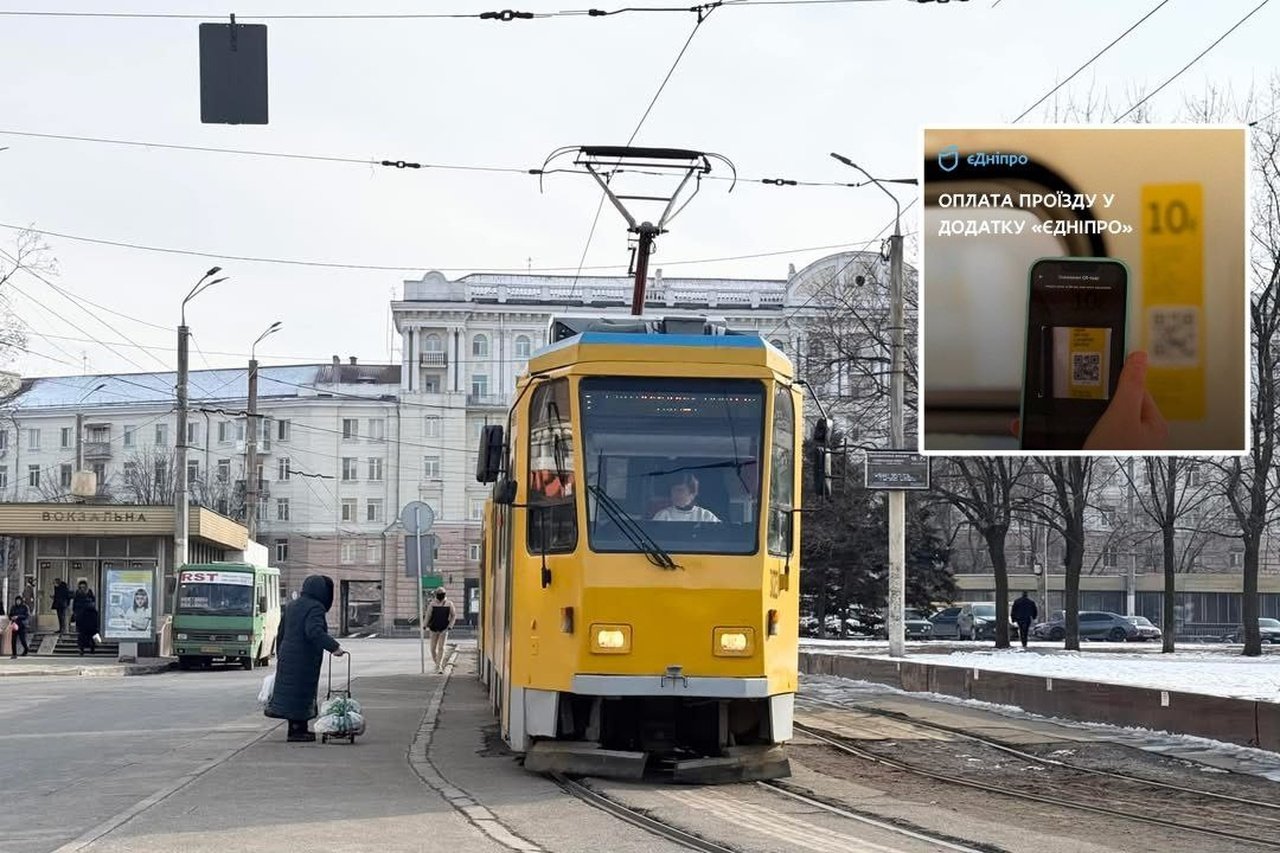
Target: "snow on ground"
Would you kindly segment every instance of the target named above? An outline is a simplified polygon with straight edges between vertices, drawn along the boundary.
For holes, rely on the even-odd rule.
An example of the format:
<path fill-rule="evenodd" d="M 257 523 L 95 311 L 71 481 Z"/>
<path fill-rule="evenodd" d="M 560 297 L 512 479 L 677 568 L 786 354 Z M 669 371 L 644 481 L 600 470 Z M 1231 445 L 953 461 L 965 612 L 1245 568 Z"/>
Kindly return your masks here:
<path fill-rule="evenodd" d="M 907 651 L 910 661 L 1046 677 L 1081 680 L 1243 699 L 1280 702 L 1280 654 L 1267 654 L 1257 659 L 1240 656 L 1238 646 L 1187 646 L 1170 655 L 1159 654 L 1159 646 L 1136 647 L 1132 644 L 1096 643 L 1079 652 L 1065 651 L 1057 644 L 1034 644 L 1028 649 L 1015 648 L 1000 650 L 978 644 L 955 644 L 940 648 L 930 643 L 911 643 Z M 887 658 L 886 643 L 805 640 L 802 649 Z"/>
<path fill-rule="evenodd" d="M 852 704 L 878 696 L 895 695 L 941 703 L 982 709 L 1008 718 L 1047 721 L 1063 726 L 1105 735 L 1112 741 L 1147 751 L 1201 764 L 1201 770 L 1206 773 L 1226 771 L 1246 773 L 1280 782 L 1280 754 L 1199 737 L 1133 727 L 1126 727 L 1040 716 L 1014 706 L 1002 705 L 932 693 L 906 692 L 889 686 L 828 676 L 801 675 L 800 697 L 811 696 L 833 702 Z"/>

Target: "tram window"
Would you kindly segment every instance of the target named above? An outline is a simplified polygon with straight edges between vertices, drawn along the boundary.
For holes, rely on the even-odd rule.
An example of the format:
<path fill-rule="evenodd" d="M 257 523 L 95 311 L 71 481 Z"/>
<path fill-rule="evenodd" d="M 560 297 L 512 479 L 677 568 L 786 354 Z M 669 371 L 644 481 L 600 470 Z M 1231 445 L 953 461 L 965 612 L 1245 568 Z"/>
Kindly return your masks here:
<path fill-rule="evenodd" d="M 791 552 L 791 513 L 794 503 L 794 406 L 790 390 L 784 387 L 778 387 L 775 394 L 771 457 L 768 539 L 769 553 L 777 555 L 785 555 Z"/>
<path fill-rule="evenodd" d="M 528 548 L 531 553 L 560 553 L 572 551 L 576 547 L 577 537 L 573 441 L 568 382 L 562 379 L 542 384 L 533 393 L 530 412 L 530 452 L 528 514 Z"/>
<path fill-rule="evenodd" d="M 756 380 L 682 379 L 646 379 L 626 377 L 593 377 L 582 380 L 580 395 L 586 476 L 588 538 L 596 552 L 641 552 L 646 537 L 670 553 L 751 554 L 758 550 L 761 465 L 764 412 L 764 385 Z"/>

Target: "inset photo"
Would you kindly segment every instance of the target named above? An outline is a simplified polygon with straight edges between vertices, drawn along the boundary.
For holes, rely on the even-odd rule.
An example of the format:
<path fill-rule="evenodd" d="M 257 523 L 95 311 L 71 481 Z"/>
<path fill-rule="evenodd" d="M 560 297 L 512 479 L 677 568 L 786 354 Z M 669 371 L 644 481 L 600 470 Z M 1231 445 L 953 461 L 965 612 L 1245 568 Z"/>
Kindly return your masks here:
<path fill-rule="evenodd" d="M 1055 452 L 1229 454 L 1248 451 L 1246 240 L 1247 194 L 1246 129 L 1220 126 L 1057 127 L 925 130 L 921 315 L 922 453 Z"/>

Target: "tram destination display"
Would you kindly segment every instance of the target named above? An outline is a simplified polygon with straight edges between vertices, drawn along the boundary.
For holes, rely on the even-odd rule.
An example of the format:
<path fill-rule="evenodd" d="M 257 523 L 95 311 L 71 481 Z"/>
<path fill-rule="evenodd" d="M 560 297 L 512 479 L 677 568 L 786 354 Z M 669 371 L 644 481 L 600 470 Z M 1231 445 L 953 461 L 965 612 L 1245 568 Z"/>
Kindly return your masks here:
<path fill-rule="evenodd" d="M 925 490 L 929 488 L 930 471 L 929 458 L 916 453 L 891 451 L 867 451 L 865 463 L 865 487 L 869 489 L 890 490 Z"/>

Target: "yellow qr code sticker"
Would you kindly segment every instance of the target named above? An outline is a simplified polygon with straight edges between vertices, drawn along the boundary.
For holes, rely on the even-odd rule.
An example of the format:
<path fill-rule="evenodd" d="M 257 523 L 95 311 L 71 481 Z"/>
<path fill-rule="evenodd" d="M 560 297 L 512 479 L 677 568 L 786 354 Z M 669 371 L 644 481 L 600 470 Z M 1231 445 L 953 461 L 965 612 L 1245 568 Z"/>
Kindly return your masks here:
<path fill-rule="evenodd" d="M 1052 340 L 1054 372 L 1053 381 L 1053 396 L 1059 398 L 1104 400 L 1109 398 L 1111 328 L 1073 327 L 1054 327 Z"/>
<path fill-rule="evenodd" d="M 1165 418 L 1171 420 L 1200 420 L 1205 417 L 1204 302 L 1203 187 L 1197 183 L 1147 185 L 1142 188 L 1142 308 L 1143 338 L 1149 361 L 1147 384 Z"/>

